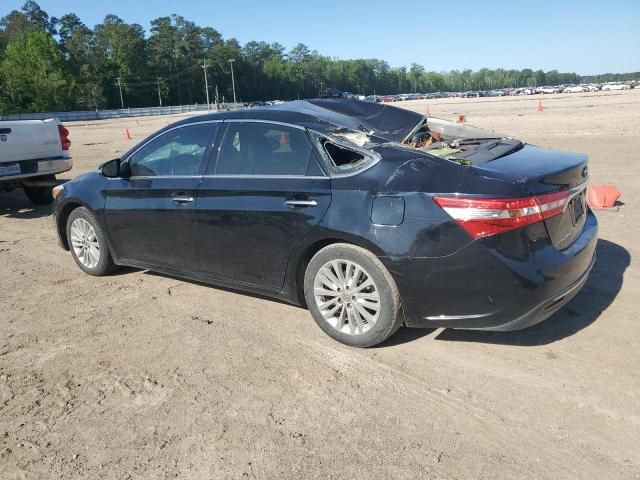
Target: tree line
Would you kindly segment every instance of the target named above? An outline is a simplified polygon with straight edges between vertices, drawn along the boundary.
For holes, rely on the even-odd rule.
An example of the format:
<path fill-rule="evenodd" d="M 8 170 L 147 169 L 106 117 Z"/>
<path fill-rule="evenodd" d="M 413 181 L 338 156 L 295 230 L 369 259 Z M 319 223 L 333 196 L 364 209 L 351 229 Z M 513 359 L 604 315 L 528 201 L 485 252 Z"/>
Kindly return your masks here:
<path fill-rule="evenodd" d="M 102 23 L 90 28 L 72 12 L 59 18 L 51 17 L 33 0 L 27 0 L 21 9 L 12 11 L 0 19 L 0 113 L 107 109 L 111 108 L 205 103 L 205 66 L 208 80 L 210 98 L 213 103 L 217 91 L 219 101 L 231 101 L 233 95 L 231 73 L 234 68 L 238 101 L 305 98 L 316 97 L 323 86 L 361 94 L 384 94 L 459 91 L 569 83 L 615 81 L 638 78 L 640 74 L 609 74 L 585 77 L 556 71 L 491 69 L 433 72 L 413 62 L 409 67 L 392 68 L 386 61 L 377 59 L 344 60 L 325 56 L 300 43 L 288 51 L 280 44 L 254 40 L 242 45 L 235 38 L 225 39 L 213 27 L 201 27 L 179 15 L 152 19 L 148 36 L 141 25 L 127 23 L 116 15 L 107 15 Z"/>

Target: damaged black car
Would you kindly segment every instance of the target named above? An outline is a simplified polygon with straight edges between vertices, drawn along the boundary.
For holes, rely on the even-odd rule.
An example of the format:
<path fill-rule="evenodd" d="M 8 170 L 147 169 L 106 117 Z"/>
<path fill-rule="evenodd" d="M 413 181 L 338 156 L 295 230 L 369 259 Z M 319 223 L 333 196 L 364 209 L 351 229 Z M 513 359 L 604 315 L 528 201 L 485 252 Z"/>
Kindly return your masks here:
<path fill-rule="evenodd" d="M 584 198 L 588 177 L 587 156 L 544 149 L 464 124 L 432 118 L 384 104 L 337 99 L 318 99 L 191 118 L 160 129 L 121 157 L 54 189 L 54 219 L 61 246 L 70 252 L 80 269 L 91 275 L 106 275 L 122 264 L 282 299 L 308 308 L 319 327 L 336 340 L 357 347 L 374 346 L 390 337 L 400 326 L 503 330 L 521 329 L 544 320 L 568 302 L 584 284 L 596 257 L 597 223 Z M 251 321 L 273 321 L 273 328 L 288 328 L 276 320 L 255 318 Z"/>

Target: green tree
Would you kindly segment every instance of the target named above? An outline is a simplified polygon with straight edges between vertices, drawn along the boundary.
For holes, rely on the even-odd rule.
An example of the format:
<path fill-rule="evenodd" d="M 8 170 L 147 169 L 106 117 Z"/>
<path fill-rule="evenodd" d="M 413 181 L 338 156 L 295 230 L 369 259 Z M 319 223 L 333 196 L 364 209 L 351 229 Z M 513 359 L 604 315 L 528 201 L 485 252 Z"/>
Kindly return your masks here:
<path fill-rule="evenodd" d="M 2 73 L 9 102 L 8 111 L 53 111 L 66 108 L 69 103 L 69 95 L 74 83 L 65 75 L 63 60 L 55 40 L 47 33 L 43 31 L 35 31 L 11 41 L 6 48 L 5 57 L 2 63 Z"/>

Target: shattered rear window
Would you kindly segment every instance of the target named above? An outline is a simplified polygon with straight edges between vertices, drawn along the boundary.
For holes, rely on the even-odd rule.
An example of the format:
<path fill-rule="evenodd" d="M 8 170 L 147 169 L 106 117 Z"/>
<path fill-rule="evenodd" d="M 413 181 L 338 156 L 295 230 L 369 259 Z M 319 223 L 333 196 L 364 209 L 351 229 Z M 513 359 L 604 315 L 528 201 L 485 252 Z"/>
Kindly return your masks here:
<path fill-rule="evenodd" d="M 333 141 L 323 136 L 313 134 L 313 139 L 325 163 L 331 172 L 337 174 L 342 174 L 354 172 L 372 165 L 377 160 L 373 155 L 369 155 L 355 147 L 351 148 Z"/>

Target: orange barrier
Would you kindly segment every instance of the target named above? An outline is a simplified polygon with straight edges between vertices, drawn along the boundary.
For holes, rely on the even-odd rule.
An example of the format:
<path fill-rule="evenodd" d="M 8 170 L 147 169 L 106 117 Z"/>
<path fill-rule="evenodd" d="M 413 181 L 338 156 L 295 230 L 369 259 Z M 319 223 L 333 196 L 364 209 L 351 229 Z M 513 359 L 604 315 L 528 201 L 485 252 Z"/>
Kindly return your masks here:
<path fill-rule="evenodd" d="M 542 102 L 540 99 L 538 102 L 537 108 L 537 112 L 542 112 L 543 110 Z"/>
<path fill-rule="evenodd" d="M 614 206 L 621 195 L 621 193 L 615 186 L 609 185 L 602 186 L 591 186 L 588 190 L 588 205 L 593 209 L 599 209 L 610 208 Z"/>

